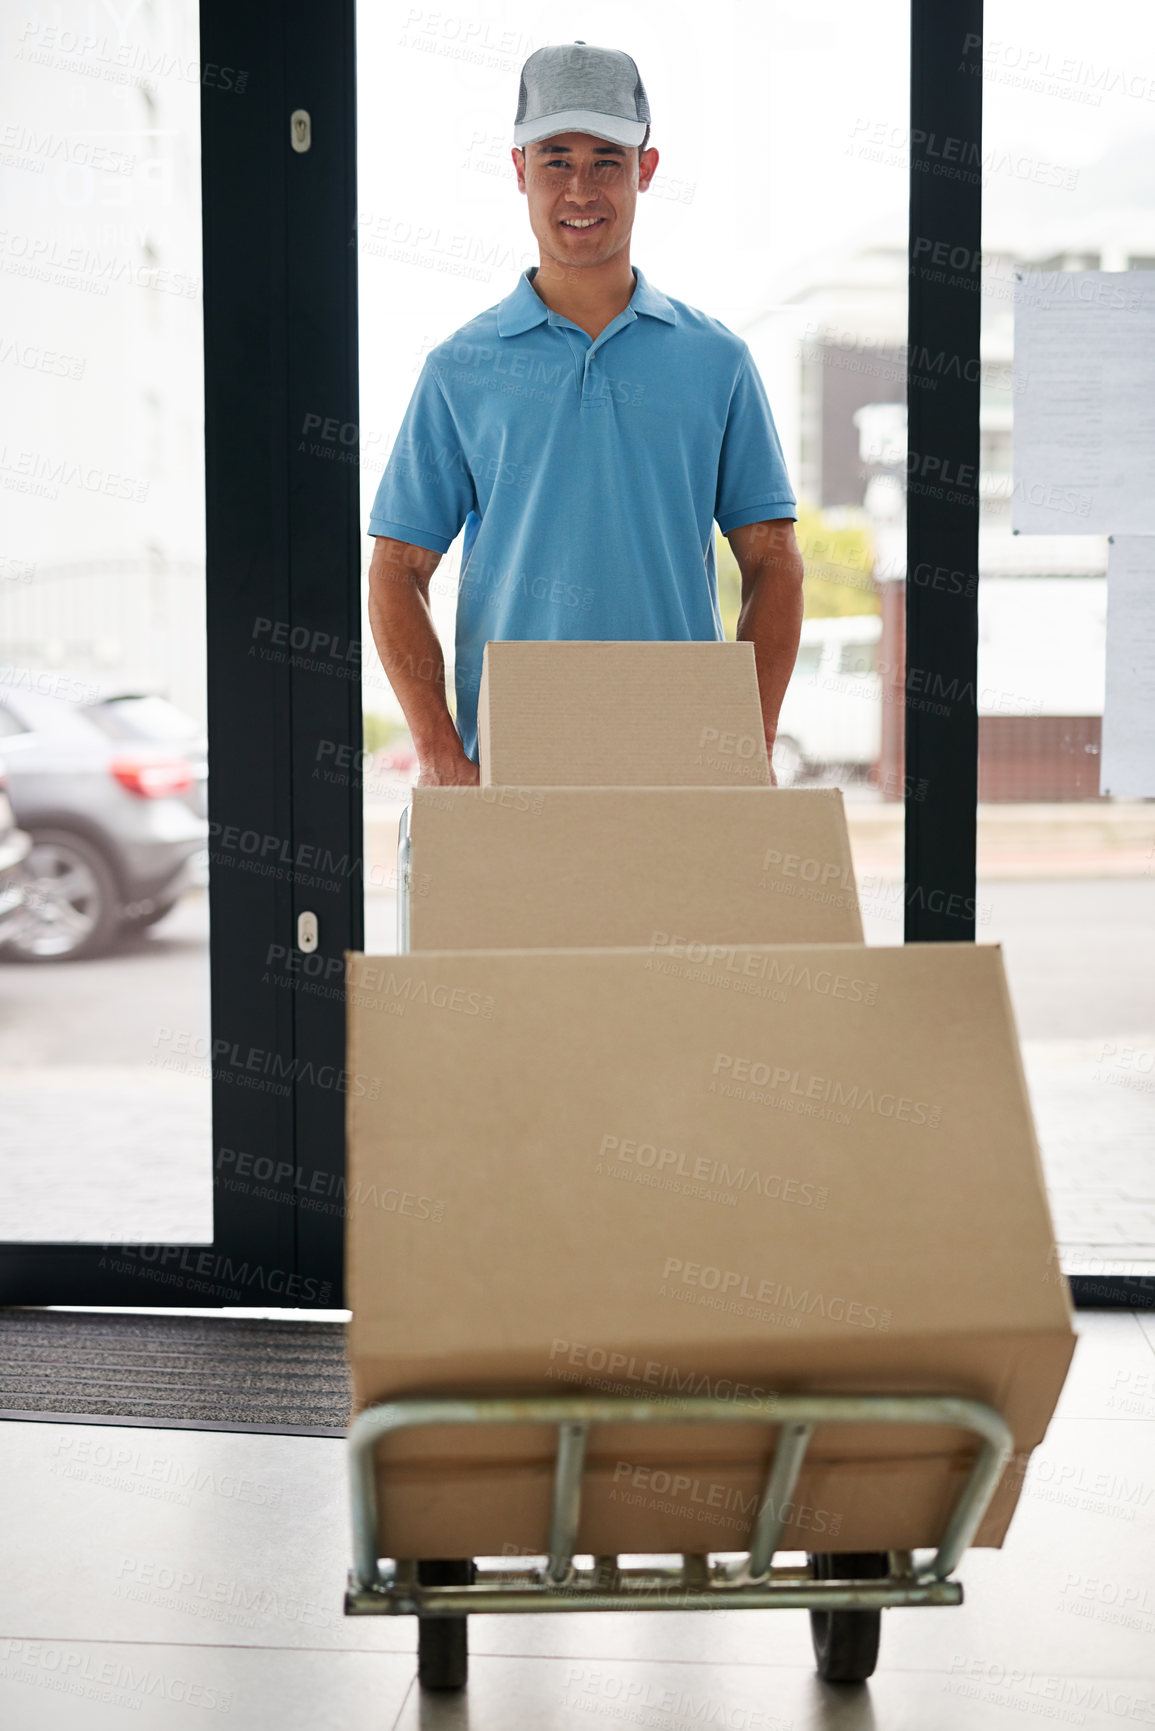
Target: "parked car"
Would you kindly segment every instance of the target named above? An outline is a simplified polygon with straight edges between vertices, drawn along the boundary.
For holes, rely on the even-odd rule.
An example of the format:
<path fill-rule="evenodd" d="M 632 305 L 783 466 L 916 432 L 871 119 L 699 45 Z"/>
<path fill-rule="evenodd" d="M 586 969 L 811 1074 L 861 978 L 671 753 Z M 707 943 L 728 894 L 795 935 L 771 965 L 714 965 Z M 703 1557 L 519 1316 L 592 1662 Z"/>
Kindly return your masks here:
<path fill-rule="evenodd" d="M 28 881 L 26 861 L 32 846 L 32 837 L 18 828 L 7 792 L 5 766 L 0 762 L 0 945 L 16 933 L 25 918 L 25 892 Z"/>
<path fill-rule="evenodd" d="M 0 745 L 7 765 L 8 793 L 17 821 L 30 835 L 24 917 L 17 930 L 2 941 L 4 958 L 33 961 L 77 959 L 105 952 L 119 936 L 144 929 L 166 915 L 187 890 L 207 880 L 207 744 L 196 722 L 163 698 L 145 693 L 113 691 L 94 696 L 91 683 L 52 675 L 36 682 L 0 672 Z M 58 692 L 82 692 L 82 702 Z"/>
<path fill-rule="evenodd" d="M 877 761 L 880 752 L 882 683 L 877 662 L 882 625 L 879 615 L 859 615 L 804 621 L 794 673 L 782 704 L 773 762 L 778 786 L 789 786 L 809 775 L 838 771 L 847 774 L 863 773 Z"/>

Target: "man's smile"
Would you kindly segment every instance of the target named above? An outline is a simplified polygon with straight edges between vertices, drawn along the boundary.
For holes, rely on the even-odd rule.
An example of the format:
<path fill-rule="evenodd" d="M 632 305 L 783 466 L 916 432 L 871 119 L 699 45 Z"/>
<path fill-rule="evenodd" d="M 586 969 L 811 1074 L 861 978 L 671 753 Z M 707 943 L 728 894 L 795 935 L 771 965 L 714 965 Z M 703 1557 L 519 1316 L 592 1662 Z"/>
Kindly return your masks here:
<path fill-rule="evenodd" d="M 560 224 L 576 230 L 583 231 L 602 225 L 608 220 L 604 217 L 596 217 L 592 218 L 560 218 Z"/>

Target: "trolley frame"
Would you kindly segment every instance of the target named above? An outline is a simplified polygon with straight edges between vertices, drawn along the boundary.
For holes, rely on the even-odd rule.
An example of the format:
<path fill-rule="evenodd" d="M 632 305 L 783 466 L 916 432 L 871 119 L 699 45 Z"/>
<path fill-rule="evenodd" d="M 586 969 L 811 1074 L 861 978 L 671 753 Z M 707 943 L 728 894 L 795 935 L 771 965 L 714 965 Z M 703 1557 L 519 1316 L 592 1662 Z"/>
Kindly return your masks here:
<path fill-rule="evenodd" d="M 959 1604 L 963 1587 L 948 1579 L 976 1532 L 1013 1447 L 1011 1432 L 1001 1416 L 982 1402 L 945 1395 L 787 1395 L 766 1399 L 601 1397 L 578 1392 L 561 1396 L 404 1398 L 366 1409 L 353 1421 L 348 1440 L 354 1557 L 345 1604 L 346 1613 L 446 1617 L 487 1613 L 755 1608 L 862 1609 Z M 501 1585 L 435 1586 L 418 1583 L 415 1560 L 399 1560 L 383 1572 L 380 1559 L 389 1541 L 379 1530 L 375 1451 L 380 1440 L 406 1429 L 433 1426 L 514 1425 L 553 1424 L 558 1435 L 546 1566 L 499 1570 Z M 590 1427 L 597 1424 L 706 1425 L 753 1422 L 778 1430 L 750 1540 L 742 1561 L 709 1563 L 706 1555 L 684 1554 L 680 1567 L 620 1569 L 616 1555 L 597 1557 L 592 1568 L 574 1567 L 581 1511 L 582 1476 Z M 979 1450 L 936 1552 L 920 1565 L 910 1552 L 890 1552 L 890 1575 L 867 1581 L 812 1581 L 805 1570 L 772 1566 L 788 1520 L 786 1515 L 815 1427 L 850 1423 L 950 1426 L 978 1437 Z"/>

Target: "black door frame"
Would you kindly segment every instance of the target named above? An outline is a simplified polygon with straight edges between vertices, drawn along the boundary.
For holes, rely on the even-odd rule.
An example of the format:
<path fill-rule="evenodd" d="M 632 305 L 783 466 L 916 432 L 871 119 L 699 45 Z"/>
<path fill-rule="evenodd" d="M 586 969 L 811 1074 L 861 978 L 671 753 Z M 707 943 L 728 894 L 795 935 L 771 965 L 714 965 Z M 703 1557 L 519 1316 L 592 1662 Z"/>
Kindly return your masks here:
<path fill-rule="evenodd" d="M 214 1238 L 213 1245 L 0 1245 L 0 1303 L 342 1307 L 345 1091 L 376 1088 L 378 1079 L 344 1074 L 343 951 L 363 947 L 358 444 L 355 0 L 316 9 L 301 0 L 201 0 L 207 568 Z M 976 883 L 979 390 L 981 277 L 983 0 L 911 0 L 911 44 L 905 760 L 905 941 L 974 941 Z M 1076 1303 L 1151 1307 L 1150 1282 L 1111 1275 L 1072 1278 Z M 297 946 L 297 919 L 317 915 L 319 947 L 307 958 Z M 960 698 L 930 707 L 919 698 L 928 678 Z M 292 148 L 291 115 L 308 113 L 308 149 Z M 931 390 L 919 388 L 937 355 L 952 356 Z"/>
<path fill-rule="evenodd" d="M 209 876 L 212 1068 L 214 1239 L 212 1245 L 0 1245 L 0 1303 L 151 1306 L 342 1307 L 344 1111 L 347 1088 L 373 1085 L 344 1075 L 343 951 L 363 947 L 360 745 L 360 552 L 358 476 L 355 0 L 317 7 L 300 0 L 202 0 L 200 23 L 204 304 L 210 869 Z M 297 917 L 306 911 L 318 917 L 319 946 L 308 958 L 297 947 Z M 309 115 L 309 148 L 293 148 L 290 117 L 298 109 Z"/>

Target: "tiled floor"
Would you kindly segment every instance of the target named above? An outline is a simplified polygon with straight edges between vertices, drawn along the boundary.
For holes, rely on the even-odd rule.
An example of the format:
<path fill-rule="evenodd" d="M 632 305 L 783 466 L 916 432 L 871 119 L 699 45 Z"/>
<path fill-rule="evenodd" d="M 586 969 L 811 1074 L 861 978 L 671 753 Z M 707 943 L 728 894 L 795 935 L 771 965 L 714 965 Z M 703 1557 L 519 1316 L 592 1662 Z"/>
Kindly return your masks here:
<path fill-rule="evenodd" d="M 414 1627 L 408 1620 L 344 1619 L 341 1604 L 348 1545 L 342 1444 L 316 1439 L 13 1423 L 0 1426 L 0 1520 L 6 1566 L 0 1579 L 0 1724 L 8 1731 L 106 1731 L 130 1725 L 154 1731 L 224 1722 L 251 1731 L 355 1731 L 468 1726 L 477 1731 L 559 1731 L 619 1724 L 655 1731 L 721 1727 L 729 1731 L 955 1731 L 1049 1721 L 1099 1730 L 1155 1722 L 1155 1322 L 1126 1315 L 1081 1315 L 1079 1348 L 1059 1413 L 1037 1455 L 1005 1550 L 969 1554 L 961 1570 L 968 1596 L 962 1608 L 887 1613 L 879 1672 L 867 1690 L 830 1689 L 814 1679 L 805 1613 L 474 1619 L 470 1689 L 463 1697 L 421 1698 L 414 1681 Z"/>

